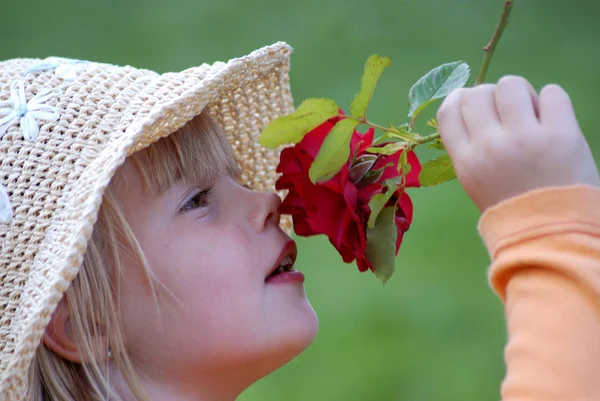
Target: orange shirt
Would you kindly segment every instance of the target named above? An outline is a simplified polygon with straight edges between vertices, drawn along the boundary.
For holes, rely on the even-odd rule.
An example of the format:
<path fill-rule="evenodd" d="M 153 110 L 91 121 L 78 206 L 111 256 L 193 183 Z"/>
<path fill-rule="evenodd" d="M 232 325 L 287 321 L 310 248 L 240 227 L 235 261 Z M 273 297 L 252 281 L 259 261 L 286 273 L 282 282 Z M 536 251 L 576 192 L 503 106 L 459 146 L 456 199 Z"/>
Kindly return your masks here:
<path fill-rule="evenodd" d="M 492 259 L 489 275 L 490 284 L 504 304 L 508 334 L 508 342 L 505 349 L 506 374 L 501 389 L 502 401 L 600 401 L 600 189 L 583 186 L 540 189 L 505 201 L 486 211 L 480 219 L 479 230 Z"/>

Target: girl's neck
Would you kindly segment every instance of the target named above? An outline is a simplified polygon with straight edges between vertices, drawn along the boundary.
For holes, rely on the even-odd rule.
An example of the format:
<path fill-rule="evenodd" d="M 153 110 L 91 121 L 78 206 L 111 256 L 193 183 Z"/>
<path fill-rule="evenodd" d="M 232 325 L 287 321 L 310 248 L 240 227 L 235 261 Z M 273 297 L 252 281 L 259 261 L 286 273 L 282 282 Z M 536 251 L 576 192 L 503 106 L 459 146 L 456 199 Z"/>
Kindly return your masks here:
<path fill-rule="evenodd" d="M 235 401 L 240 394 L 253 383 L 248 380 L 239 380 L 238 375 L 210 375 L 198 373 L 197 375 L 185 375 L 177 377 L 161 375 L 147 375 L 138 371 L 138 376 L 141 389 L 152 401 Z M 123 376 L 117 369 L 113 369 L 109 379 L 115 389 L 124 401 L 139 401 L 129 389 Z"/>
<path fill-rule="evenodd" d="M 238 366 L 212 366 L 208 369 L 192 371 L 180 370 L 178 372 L 149 370 L 139 366 L 135 368 L 141 389 L 148 397 L 150 401 L 234 401 L 248 388 L 262 378 L 281 367 L 277 359 L 257 360 Z M 113 362 L 110 367 L 109 378 L 113 386 L 124 401 L 138 401 L 127 386 L 126 380 Z"/>

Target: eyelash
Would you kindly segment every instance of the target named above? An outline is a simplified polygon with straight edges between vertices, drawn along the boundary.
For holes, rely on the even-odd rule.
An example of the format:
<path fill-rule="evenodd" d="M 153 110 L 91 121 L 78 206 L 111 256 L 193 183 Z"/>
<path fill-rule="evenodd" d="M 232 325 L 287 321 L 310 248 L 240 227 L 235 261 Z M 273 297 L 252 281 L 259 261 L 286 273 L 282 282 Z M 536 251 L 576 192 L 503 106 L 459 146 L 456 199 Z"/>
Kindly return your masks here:
<path fill-rule="evenodd" d="M 208 188 L 198 192 L 191 198 L 181 207 L 180 212 L 185 212 L 204 207 L 208 206 L 212 192 L 212 187 Z"/>

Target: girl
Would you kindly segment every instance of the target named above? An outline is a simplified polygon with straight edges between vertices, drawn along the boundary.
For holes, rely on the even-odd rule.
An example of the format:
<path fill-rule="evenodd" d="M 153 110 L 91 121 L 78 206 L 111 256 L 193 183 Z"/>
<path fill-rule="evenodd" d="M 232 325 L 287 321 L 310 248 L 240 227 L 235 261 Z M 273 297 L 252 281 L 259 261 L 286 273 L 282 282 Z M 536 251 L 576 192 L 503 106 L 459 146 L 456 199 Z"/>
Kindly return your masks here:
<path fill-rule="evenodd" d="M 310 345 L 317 331 L 317 320 L 303 290 L 304 276 L 293 266 L 297 251 L 289 234 L 289 221 L 278 214 L 279 197 L 272 193 L 278 153 L 259 148 L 256 137 L 272 119 L 293 110 L 288 80 L 290 47 L 280 42 L 237 59 L 163 75 L 132 68 L 62 59 L 4 61 L 0 66 L 1 237 L 0 394 L 7 400 L 233 400 L 249 385 L 291 360 Z M 565 92 L 552 85 L 537 95 L 523 79 L 508 77 L 497 84 L 454 92 L 439 110 L 441 133 L 466 191 L 484 214 L 480 228 L 493 259 L 491 282 L 506 305 L 509 333 L 503 400 L 594 399 L 600 395 L 592 369 L 600 363 L 600 318 L 597 309 L 600 291 L 600 227 L 598 173 Z"/>

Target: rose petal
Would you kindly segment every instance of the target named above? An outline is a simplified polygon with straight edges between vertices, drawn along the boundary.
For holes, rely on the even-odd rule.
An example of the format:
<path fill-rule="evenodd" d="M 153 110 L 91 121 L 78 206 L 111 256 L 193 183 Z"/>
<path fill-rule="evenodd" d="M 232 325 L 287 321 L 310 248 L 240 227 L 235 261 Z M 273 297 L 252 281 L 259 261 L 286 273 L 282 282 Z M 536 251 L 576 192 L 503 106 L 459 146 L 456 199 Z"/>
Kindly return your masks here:
<path fill-rule="evenodd" d="M 396 249 L 395 253 L 397 257 L 398 254 L 403 240 L 403 234 L 401 234 L 399 233 L 397 237 L 396 245 Z"/>
<path fill-rule="evenodd" d="M 355 130 L 354 134 L 351 141 L 351 148 L 354 149 L 357 147 L 356 152 L 359 155 L 365 153 L 367 149 L 373 146 L 374 134 L 374 128 L 369 128 L 366 133 L 363 134 L 358 132 Z"/>
<path fill-rule="evenodd" d="M 356 258 L 358 268 L 360 272 L 364 272 L 368 270 L 373 268 L 373 267 L 372 263 L 368 260 L 364 254 Z"/>
<path fill-rule="evenodd" d="M 422 167 L 415 153 L 411 151 L 408 153 L 407 158 L 408 163 L 411 165 L 411 171 L 406 176 L 406 187 L 420 187 L 419 177 Z"/>
<path fill-rule="evenodd" d="M 328 120 L 324 123 L 305 135 L 303 139 L 296 145 L 296 149 L 303 152 L 307 153 L 314 160 L 324 140 L 327 135 L 331 130 L 337 121 Z"/>
<path fill-rule="evenodd" d="M 413 215 L 413 204 L 411 199 L 409 195 L 405 192 L 403 192 L 400 198 L 399 207 L 397 213 L 401 212 L 406 218 L 409 224 L 412 223 Z"/>

